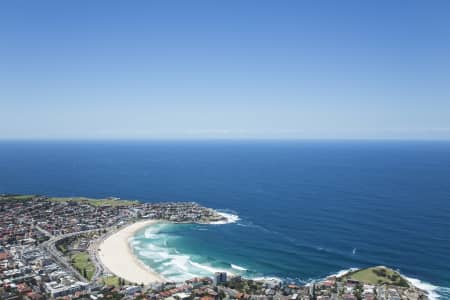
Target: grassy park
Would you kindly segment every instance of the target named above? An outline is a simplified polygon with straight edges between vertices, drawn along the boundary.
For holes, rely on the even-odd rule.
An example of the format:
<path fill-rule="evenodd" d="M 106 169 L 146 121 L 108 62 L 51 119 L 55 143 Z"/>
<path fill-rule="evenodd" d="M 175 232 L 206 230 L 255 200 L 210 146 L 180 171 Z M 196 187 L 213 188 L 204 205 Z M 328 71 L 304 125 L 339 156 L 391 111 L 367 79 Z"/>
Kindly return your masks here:
<path fill-rule="evenodd" d="M 48 199 L 49 201 L 68 202 L 75 201 L 73 202 L 83 203 L 98 207 L 105 206 L 127 206 L 137 204 L 140 202 L 136 200 L 124 200 L 117 198 L 112 197 L 99 199 L 83 197 L 49 197 Z M 0 201 L 6 201 L 31 200 L 38 196 L 36 195 L 2 194 L 4 195 L 0 195 Z"/>
<path fill-rule="evenodd" d="M 110 198 L 98 199 L 82 197 L 50 197 L 49 199 L 50 201 L 69 202 L 73 201 L 75 202 L 89 204 L 89 205 L 101 207 L 102 206 L 127 206 L 135 204 L 138 204 L 139 202 L 135 200 L 123 200 L 116 198 Z"/>
<path fill-rule="evenodd" d="M 381 284 L 385 284 L 405 287 L 409 286 L 408 282 L 397 272 L 391 269 L 381 266 L 377 266 L 379 267 L 374 267 L 362 269 L 354 272 L 350 272 L 342 278 L 347 279 L 355 280 L 369 284 L 377 285 Z"/>
<path fill-rule="evenodd" d="M 37 195 L 0 195 L 0 200 L 30 200 L 36 196 Z"/>
<path fill-rule="evenodd" d="M 102 278 L 102 282 L 103 284 L 117 287 L 120 286 L 120 281 L 119 277 L 115 276 L 106 276 Z"/>
<path fill-rule="evenodd" d="M 72 264 L 86 279 L 90 280 L 92 277 L 95 271 L 95 267 L 93 263 L 91 261 L 88 254 L 85 252 L 76 252 L 78 253 L 74 253 L 71 257 Z"/>

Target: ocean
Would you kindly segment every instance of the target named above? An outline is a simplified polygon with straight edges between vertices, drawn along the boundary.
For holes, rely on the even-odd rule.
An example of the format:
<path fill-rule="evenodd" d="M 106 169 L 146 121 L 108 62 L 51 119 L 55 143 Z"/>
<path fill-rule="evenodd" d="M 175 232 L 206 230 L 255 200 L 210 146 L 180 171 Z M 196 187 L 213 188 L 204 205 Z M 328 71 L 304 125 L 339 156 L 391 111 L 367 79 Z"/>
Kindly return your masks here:
<path fill-rule="evenodd" d="M 210 275 L 213 271 L 221 270 L 250 277 L 274 277 L 299 282 L 308 282 L 352 268 L 380 265 L 392 267 L 443 299 L 450 299 L 450 142 L 377 141 L 104 141 L 39 142 L 35 141 L 2 141 L 0 145 L 0 193 L 34 193 L 58 196 L 118 197 L 146 201 L 194 201 L 234 216 L 233 223 L 210 225 L 162 224 L 141 230 L 131 242 L 136 256 L 169 279 L 181 280 L 189 276 Z"/>

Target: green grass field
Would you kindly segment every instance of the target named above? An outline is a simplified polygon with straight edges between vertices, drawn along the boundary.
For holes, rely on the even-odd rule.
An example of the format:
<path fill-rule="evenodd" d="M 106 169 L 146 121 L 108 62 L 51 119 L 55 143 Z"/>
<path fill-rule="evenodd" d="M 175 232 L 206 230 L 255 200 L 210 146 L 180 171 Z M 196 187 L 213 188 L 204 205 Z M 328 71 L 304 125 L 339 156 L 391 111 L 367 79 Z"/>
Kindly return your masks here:
<path fill-rule="evenodd" d="M 56 246 L 56 247 L 58 250 L 59 251 L 65 255 L 67 252 L 67 246 L 64 244 L 59 244 L 57 245 Z"/>
<path fill-rule="evenodd" d="M 73 201 L 80 203 L 85 203 L 94 206 L 127 206 L 132 205 L 139 204 L 139 201 L 135 200 L 124 200 L 113 198 L 98 199 L 83 197 L 51 197 L 47 200 L 52 201 L 66 202 Z M 0 195 L 0 201 L 23 200 L 30 200 L 37 195 Z"/>
<path fill-rule="evenodd" d="M 91 261 L 88 254 L 85 252 L 77 252 L 71 256 L 72 265 L 79 271 L 82 276 L 86 275 L 85 277 L 89 280 L 91 279 L 95 271 L 95 267 L 93 263 Z M 86 270 L 86 272 L 83 271 Z"/>
<path fill-rule="evenodd" d="M 0 195 L 0 201 L 3 200 L 30 200 L 37 195 Z"/>
<path fill-rule="evenodd" d="M 98 199 L 82 197 L 51 197 L 50 196 L 49 201 L 53 201 L 64 202 L 75 201 L 75 202 L 88 204 L 94 206 L 123 206 L 134 205 L 139 203 L 139 201 L 133 200 L 110 199 Z"/>
<path fill-rule="evenodd" d="M 364 283 L 371 284 L 385 284 L 399 286 L 408 287 L 409 285 L 407 281 L 397 272 L 391 269 L 384 267 L 373 267 L 369 268 L 363 269 L 347 274 L 343 279 L 350 279 L 359 281 Z"/>
<path fill-rule="evenodd" d="M 106 285 L 109 285 L 117 287 L 119 286 L 119 278 L 116 276 L 107 276 L 102 278 L 102 283 Z"/>

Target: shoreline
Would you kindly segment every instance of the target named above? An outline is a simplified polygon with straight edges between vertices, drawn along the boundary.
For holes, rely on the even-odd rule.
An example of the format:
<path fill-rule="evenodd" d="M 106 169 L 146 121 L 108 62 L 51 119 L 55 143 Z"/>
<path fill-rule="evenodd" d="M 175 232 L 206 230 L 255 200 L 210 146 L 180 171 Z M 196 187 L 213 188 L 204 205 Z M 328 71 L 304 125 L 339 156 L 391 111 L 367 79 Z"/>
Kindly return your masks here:
<path fill-rule="evenodd" d="M 113 233 L 101 242 L 99 246 L 98 257 L 103 266 L 111 273 L 132 283 L 142 284 L 140 283 L 148 284 L 158 282 L 163 282 L 166 280 L 162 276 L 140 261 L 135 255 L 129 244 L 129 239 L 139 230 L 146 227 L 161 222 L 158 220 L 143 220 L 126 226 Z"/>
<path fill-rule="evenodd" d="M 110 235 L 101 242 L 99 246 L 100 251 L 97 252 L 99 260 L 102 264 L 105 270 L 132 283 L 141 284 L 163 283 L 167 281 L 163 276 L 141 261 L 138 258 L 134 253 L 131 245 L 130 240 L 140 229 L 163 222 L 177 224 L 184 224 L 181 222 L 174 222 L 151 219 L 152 220 L 142 220 L 128 225 L 114 232 L 109 233 Z M 401 274 L 413 287 L 423 291 L 427 294 L 430 300 L 438 299 L 437 289 L 441 288 L 415 278 L 411 278 Z M 240 217 L 225 213 L 219 213 L 227 218 L 227 222 L 221 222 L 201 223 L 203 224 L 218 225 L 236 222 Z M 334 274 L 327 275 L 340 277 L 351 271 L 357 270 L 357 268 L 349 268 L 351 269 L 342 270 Z M 282 279 L 275 277 L 260 277 L 253 280 L 273 280 L 282 281 Z M 230 277 L 233 273 L 226 271 Z"/>
<path fill-rule="evenodd" d="M 99 244 L 97 254 L 98 259 L 107 273 L 111 273 L 116 276 L 124 279 L 132 283 L 145 284 L 166 282 L 167 281 L 163 276 L 141 261 L 134 253 L 129 241 L 138 231 L 144 228 L 161 222 L 172 223 L 184 223 L 182 222 L 175 222 L 150 219 L 148 220 L 141 220 L 109 233 Z M 225 218 L 225 221 L 211 222 L 202 224 L 219 225 L 233 223 L 239 220 L 239 217 L 228 213 L 219 212 L 218 214 Z M 233 275 L 230 271 L 228 275 Z"/>
<path fill-rule="evenodd" d="M 448 289 L 442 286 L 438 286 L 422 280 L 415 278 L 409 277 L 403 274 L 398 271 L 398 272 L 403 278 L 407 280 L 410 285 L 415 288 L 425 292 L 427 295 L 429 300 L 437 300 L 441 298 L 438 292 L 441 288 L 446 290 Z M 351 272 L 363 269 L 364 268 L 356 268 L 352 267 L 352 268 L 342 270 L 336 273 L 333 273 L 321 279 L 323 280 L 330 276 L 342 277 L 346 275 Z M 387 266 L 381 265 L 377 267 L 389 268 Z M 312 283 L 308 283 L 309 286 Z"/>

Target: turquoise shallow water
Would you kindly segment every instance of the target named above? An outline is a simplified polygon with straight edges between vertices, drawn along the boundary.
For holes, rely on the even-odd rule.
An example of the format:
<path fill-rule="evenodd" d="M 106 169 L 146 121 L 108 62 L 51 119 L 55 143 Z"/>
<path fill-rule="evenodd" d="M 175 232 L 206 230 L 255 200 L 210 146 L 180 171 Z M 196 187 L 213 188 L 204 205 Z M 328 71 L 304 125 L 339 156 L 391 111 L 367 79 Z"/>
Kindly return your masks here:
<path fill-rule="evenodd" d="M 224 271 L 234 275 L 240 275 L 253 278 L 265 276 L 264 274 L 226 261 L 227 253 L 215 253 L 218 255 L 210 255 L 206 253 L 207 249 L 204 245 L 204 251 L 199 251 L 188 246 L 194 246 L 187 236 L 193 232 L 206 231 L 214 230 L 218 226 L 232 226 L 232 224 L 216 225 L 182 224 L 174 224 L 162 223 L 147 227 L 137 233 L 130 243 L 135 254 L 138 258 L 167 279 L 175 281 L 182 281 L 194 277 L 211 276 L 215 272 Z"/>
<path fill-rule="evenodd" d="M 232 223 L 220 225 L 181 224 L 161 223 L 147 227 L 137 232 L 130 242 L 135 255 L 143 262 L 169 280 L 176 281 L 183 281 L 195 277 L 210 276 L 219 271 L 254 279 L 263 278 L 274 278 L 301 283 L 306 283 L 323 278 L 327 275 L 342 273 L 347 270 L 325 274 L 321 276 L 308 278 L 284 276 L 284 272 L 279 271 L 287 260 L 282 260 L 280 265 L 279 257 L 286 255 L 281 251 L 278 255 L 268 256 L 261 261 L 261 252 L 254 257 L 250 257 L 246 255 L 241 255 L 241 251 L 245 253 L 244 249 L 230 247 L 231 243 L 221 236 L 225 231 L 232 235 L 232 231 L 242 227 L 256 227 L 247 224 L 242 219 Z M 403 274 L 416 286 L 428 291 L 431 299 L 448 299 L 450 295 L 450 288 L 436 286 L 416 278 L 409 277 Z M 355 247 L 351 252 L 351 256 L 357 256 L 359 251 Z M 321 252 L 327 250 L 320 248 L 315 249 Z M 254 248 L 252 253 L 257 253 Z M 264 252 L 263 248 L 258 251 Z"/>
<path fill-rule="evenodd" d="M 450 275 L 450 142 L 406 142 L 266 141 L 129 142 L 0 142 L 0 193 L 37 193 L 59 196 L 119 197 L 147 201 L 196 201 L 206 206 L 228 210 L 241 218 L 235 223 L 223 225 L 164 225 L 156 232 L 145 233 L 135 241 L 142 258 L 169 277 L 182 277 L 180 269 L 186 268 L 185 274 L 207 273 L 216 269 L 228 269 L 234 272 L 243 272 L 249 276 L 272 276 L 302 281 L 320 278 L 353 267 L 385 265 L 398 269 L 408 277 L 417 278 L 436 287 L 436 292 L 449 299 Z M 160 252 L 160 258 L 155 258 L 156 252 Z"/>

